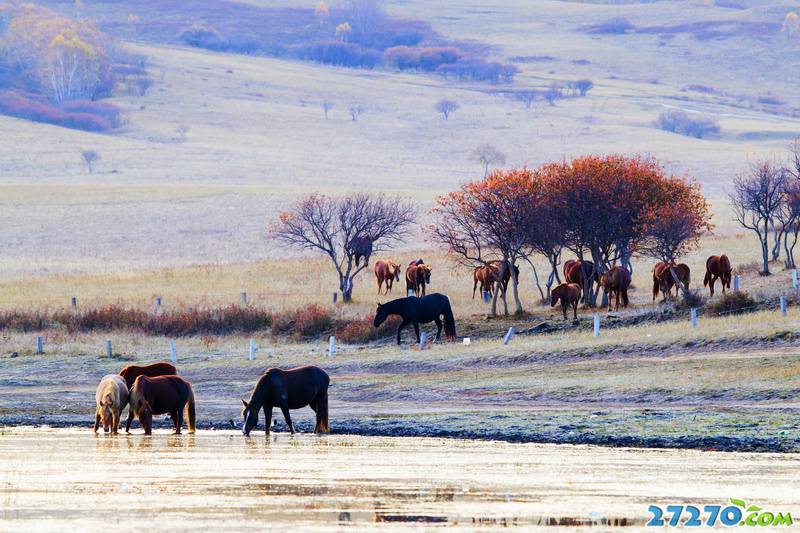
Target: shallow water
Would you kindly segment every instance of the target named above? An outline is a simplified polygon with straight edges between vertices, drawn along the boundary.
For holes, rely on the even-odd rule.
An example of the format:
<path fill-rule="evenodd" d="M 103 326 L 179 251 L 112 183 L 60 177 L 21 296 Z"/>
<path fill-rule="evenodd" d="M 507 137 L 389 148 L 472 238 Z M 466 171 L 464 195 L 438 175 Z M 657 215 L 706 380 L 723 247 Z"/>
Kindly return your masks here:
<path fill-rule="evenodd" d="M 648 505 L 682 503 L 726 505 L 730 496 L 800 515 L 800 489 L 796 484 L 800 470 L 800 454 L 758 454 L 524 444 L 436 439 L 272 434 L 268 439 L 262 433 L 246 438 L 237 432 L 209 431 L 177 436 L 157 431 L 151 438 L 142 435 L 94 436 L 90 430 L 0 428 L 0 531 L 71 530 L 129 529 L 162 530 L 241 530 L 252 527 L 305 530 L 380 527 L 402 528 L 450 524 L 468 528 L 561 523 L 570 527 L 584 523 L 624 523 L 641 528 L 649 517 Z"/>

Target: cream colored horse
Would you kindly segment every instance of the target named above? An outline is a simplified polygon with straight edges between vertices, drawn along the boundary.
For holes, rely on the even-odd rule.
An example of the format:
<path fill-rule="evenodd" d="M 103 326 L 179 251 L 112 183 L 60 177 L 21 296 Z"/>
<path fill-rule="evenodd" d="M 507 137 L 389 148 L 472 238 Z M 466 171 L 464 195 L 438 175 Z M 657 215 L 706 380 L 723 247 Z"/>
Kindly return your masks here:
<path fill-rule="evenodd" d="M 96 415 L 94 427 L 94 432 L 97 432 L 101 421 L 105 432 L 109 432 L 116 435 L 120 424 L 121 412 L 128 403 L 128 389 L 125 381 L 120 375 L 112 374 L 104 376 L 101 380 L 96 392 Z"/>

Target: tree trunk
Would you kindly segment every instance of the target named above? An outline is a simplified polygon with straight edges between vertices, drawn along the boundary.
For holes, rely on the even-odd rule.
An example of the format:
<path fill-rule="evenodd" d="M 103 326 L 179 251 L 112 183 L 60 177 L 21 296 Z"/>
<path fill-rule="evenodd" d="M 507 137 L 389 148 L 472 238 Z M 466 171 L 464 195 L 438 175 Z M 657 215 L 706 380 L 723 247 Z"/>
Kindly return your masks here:
<path fill-rule="evenodd" d="M 793 238 L 791 246 L 787 250 L 787 256 L 790 263 L 790 268 L 796 268 L 796 263 L 794 259 L 794 250 L 798 240 L 798 233 L 800 233 L 800 226 L 796 226 L 793 230 Z M 788 240 L 788 236 L 786 239 Z"/>
<path fill-rule="evenodd" d="M 523 308 L 519 297 L 518 284 L 518 278 L 515 270 L 513 267 L 513 262 L 505 267 L 510 269 L 510 282 L 513 284 L 512 289 L 512 293 L 514 297 L 515 303 L 515 315 L 523 314 Z"/>
<path fill-rule="evenodd" d="M 763 264 L 763 268 L 762 275 L 766 276 L 770 275 L 769 266 L 769 262 L 770 252 L 768 242 L 768 229 L 764 234 L 762 239 L 760 235 L 761 243 L 762 254 Z"/>
<path fill-rule="evenodd" d="M 535 278 L 536 286 L 540 293 L 541 299 L 541 300 L 544 304 L 545 301 L 545 296 L 542 290 L 537 270 L 534 264 L 528 260 L 529 263 L 532 267 Z"/>
<path fill-rule="evenodd" d="M 342 300 L 344 303 L 348 303 L 352 302 L 352 298 L 353 284 L 352 278 L 345 275 L 341 275 L 340 278 L 340 289 L 342 296 Z"/>
<path fill-rule="evenodd" d="M 771 253 L 771 260 L 774 261 L 778 259 L 780 255 L 780 246 L 783 233 L 785 228 L 782 225 L 780 231 L 774 222 L 772 222 L 772 228 L 775 240 Z"/>

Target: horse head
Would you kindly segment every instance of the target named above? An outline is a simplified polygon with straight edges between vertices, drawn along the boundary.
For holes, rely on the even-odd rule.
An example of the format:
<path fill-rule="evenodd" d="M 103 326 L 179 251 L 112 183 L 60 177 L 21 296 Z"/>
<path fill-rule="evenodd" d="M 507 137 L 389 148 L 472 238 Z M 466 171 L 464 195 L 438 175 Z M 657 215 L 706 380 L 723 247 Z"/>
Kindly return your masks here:
<path fill-rule="evenodd" d="M 373 323 L 373 327 L 379 327 L 387 318 L 389 313 L 381 303 L 377 303 L 377 307 L 375 317 Z"/>
<path fill-rule="evenodd" d="M 560 290 L 562 286 L 563 285 L 558 285 L 558 286 L 552 289 L 551 292 L 551 308 L 556 306 L 559 300 L 560 294 Z"/>
<path fill-rule="evenodd" d="M 137 405 L 137 409 L 136 409 L 140 423 L 145 432 L 146 436 L 152 433 L 152 419 L 153 413 L 151 405 L 147 400 L 139 399 Z"/>
<path fill-rule="evenodd" d="M 243 399 L 242 400 L 243 405 L 242 414 L 243 420 L 242 431 L 245 436 L 248 436 L 251 430 L 257 425 L 258 421 L 258 409 L 251 409 L 249 403 Z"/>
<path fill-rule="evenodd" d="M 423 264 L 418 267 L 423 269 L 425 282 L 426 284 L 430 284 L 431 272 L 432 268 L 427 265 Z"/>
<path fill-rule="evenodd" d="M 394 263 L 390 263 L 394 270 L 394 273 L 395 281 L 399 282 L 401 278 L 401 266 L 398 264 Z"/>

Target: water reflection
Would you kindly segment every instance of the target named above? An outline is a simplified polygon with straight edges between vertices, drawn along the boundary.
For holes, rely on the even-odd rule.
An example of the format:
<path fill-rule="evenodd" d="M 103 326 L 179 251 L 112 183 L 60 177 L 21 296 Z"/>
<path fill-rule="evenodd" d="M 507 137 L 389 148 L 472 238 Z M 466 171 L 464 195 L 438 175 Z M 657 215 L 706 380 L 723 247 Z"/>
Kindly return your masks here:
<path fill-rule="evenodd" d="M 11 430 L 0 439 L 0 502 L 13 503 L 14 513 L 1 513 L 3 530 L 33 530 L 45 520 L 55 518 L 59 529 L 102 530 L 107 523 L 133 524 L 144 514 L 158 517 L 157 529 L 247 529 L 268 524 L 275 528 L 316 529 L 371 526 L 424 528 L 444 524 L 471 529 L 478 527 L 549 526 L 565 527 L 643 525 L 647 518 L 647 502 L 672 500 L 676 496 L 700 503 L 720 503 L 731 487 L 746 486 L 750 498 L 774 507 L 790 507 L 800 502 L 795 479 L 800 463 L 797 455 L 718 454 L 675 450 L 632 450 L 566 446 L 545 446 L 429 439 L 397 439 L 276 433 L 243 437 L 239 431 L 201 431 L 196 434 L 172 435 L 161 429 L 149 437 L 140 434 L 112 436 L 98 435 L 88 442 L 90 430 Z M 701 473 L 687 486 L 686 470 Z M 109 484 L 109 471 L 121 479 Z M 106 505 L 111 493 L 115 505 Z"/>

